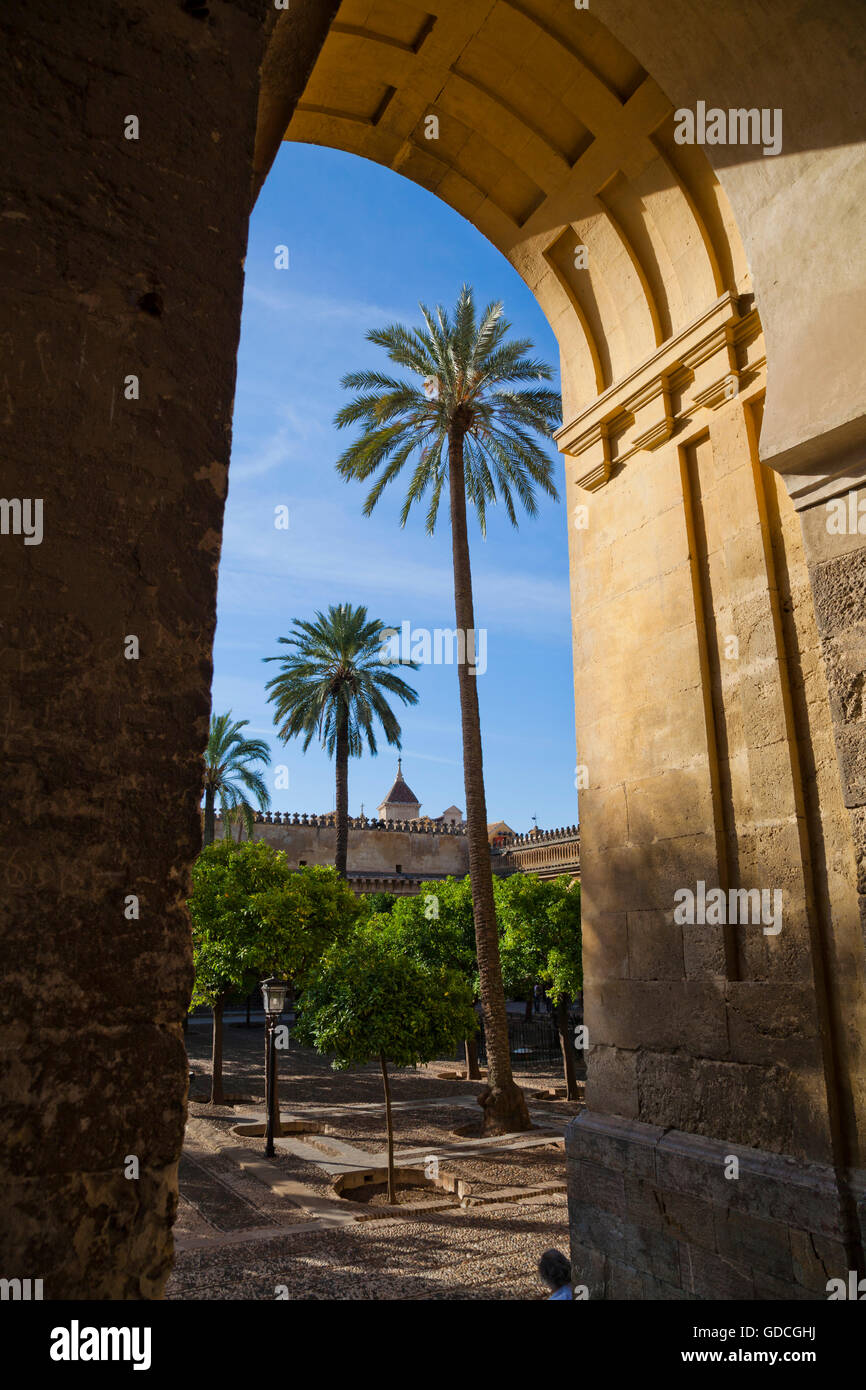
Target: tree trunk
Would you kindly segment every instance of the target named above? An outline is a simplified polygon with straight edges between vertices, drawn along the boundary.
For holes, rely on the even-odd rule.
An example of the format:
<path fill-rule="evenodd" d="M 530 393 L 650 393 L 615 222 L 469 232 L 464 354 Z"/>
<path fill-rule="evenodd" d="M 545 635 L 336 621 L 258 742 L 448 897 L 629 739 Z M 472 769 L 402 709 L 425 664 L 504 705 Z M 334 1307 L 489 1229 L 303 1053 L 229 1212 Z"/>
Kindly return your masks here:
<path fill-rule="evenodd" d="M 348 765 L 349 747 L 345 705 L 340 704 L 337 713 L 336 756 L 336 841 L 335 866 L 339 876 L 345 880 L 347 876 L 348 826 Z"/>
<path fill-rule="evenodd" d="M 212 1085 L 210 1103 L 214 1105 L 221 1105 L 225 1103 L 223 1084 L 223 1011 L 225 996 L 221 996 L 213 1006 L 212 1041 Z"/>
<path fill-rule="evenodd" d="M 213 843 L 215 836 L 215 795 L 213 787 L 206 787 L 205 794 L 204 829 L 203 844 L 207 846 Z"/>
<path fill-rule="evenodd" d="M 532 1018 L 534 997 L 532 987 L 530 987 L 528 996 L 525 1007 L 524 1022 L 530 1022 Z"/>
<path fill-rule="evenodd" d="M 479 1063 L 477 1037 L 474 1036 L 464 1041 L 465 1058 L 467 1067 L 467 1079 L 474 1080 L 481 1080 L 481 1073 Z"/>
<path fill-rule="evenodd" d="M 384 1087 L 386 1112 L 388 1179 L 388 1202 L 392 1205 L 396 1204 L 396 1192 L 394 1170 L 393 1124 L 392 1117 L 390 1084 L 385 1053 L 380 1053 L 380 1061 Z"/>
<path fill-rule="evenodd" d="M 558 1031 L 561 1051 L 563 1060 L 567 1100 L 579 1100 L 575 1067 L 575 1052 L 569 1024 L 567 996 L 562 996 L 554 1006 L 554 1014 Z"/>
<path fill-rule="evenodd" d="M 482 1135 L 528 1130 L 531 1124 L 522 1090 L 514 1083 L 511 1067 L 507 1015 L 502 979 L 488 834 L 476 668 L 469 672 L 469 632 L 474 634 L 475 626 L 467 526 L 462 432 L 456 427 L 449 433 L 449 481 L 456 626 L 465 639 L 467 660 L 458 663 L 466 805 L 467 836 L 482 1011 L 485 1025 L 489 1083 L 477 1097 L 483 1109 Z"/>

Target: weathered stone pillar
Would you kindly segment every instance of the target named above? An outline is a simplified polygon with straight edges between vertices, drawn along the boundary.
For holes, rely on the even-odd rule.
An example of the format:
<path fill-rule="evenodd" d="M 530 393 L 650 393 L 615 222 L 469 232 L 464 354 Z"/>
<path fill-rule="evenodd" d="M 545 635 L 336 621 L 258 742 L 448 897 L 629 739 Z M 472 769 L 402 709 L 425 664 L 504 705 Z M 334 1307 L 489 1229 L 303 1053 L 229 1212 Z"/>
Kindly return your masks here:
<path fill-rule="evenodd" d="M 206 741 L 217 566 L 226 482 L 265 0 L 186 6 L 167 0 L 132 6 L 88 2 L 64 13 L 46 0 L 12 0 L 0 22 L 13 29 L 1 100 L 6 110 L 4 245 L 4 498 L 40 500 L 42 543 L 26 544 L 24 534 L 0 534 L 2 600 L 4 993 L 1 1072 L 3 1218 L 0 1273 L 43 1280 L 45 1299 L 158 1297 L 168 1271 L 186 1093 L 186 1064 L 181 1029 L 191 987 L 187 870 L 200 846 L 201 751 Z"/>
<path fill-rule="evenodd" d="M 830 709 L 844 802 L 849 811 L 858 870 L 858 892 L 862 933 L 866 941 L 866 488 L 853 477 L 832 485 L 824 499 L 800 513 L 829 690 Z"/>
<path fill-rule="evenodd" d="M 596 1297 L 822 1297 L 828 1280 L 863 1261 L 855 1203 L 863 1188 L 864 961 L 851 830 L 836 765 L 825 672 L 799 522 L 782 479 L 757 461 L 764 364 L 755 317 L 732 304 L 709 335 L 707 320 L 600 405 L 601 431 L 591 408 L 559 436 L 568 450 L 569 503 L 587 507 L 572 535 L 578 753 L 590 783 L 581 796 L 586 1021 L 589 1031 L 587 1112 L 571 1125 L 567 1139 L 574 1275 Z M 813 576 L 822 625 L 833 619 L 839 671 L 837 705 L 857 720 L 857 619 L 852 559 L 819 565 Z M 743 889 L 767 892 L 762 917 L 751 918 Z M 724 912 L 699 906 L 713 888 Z M 851 731 L 839 728 L 840 749 L 852 746 Z"/>

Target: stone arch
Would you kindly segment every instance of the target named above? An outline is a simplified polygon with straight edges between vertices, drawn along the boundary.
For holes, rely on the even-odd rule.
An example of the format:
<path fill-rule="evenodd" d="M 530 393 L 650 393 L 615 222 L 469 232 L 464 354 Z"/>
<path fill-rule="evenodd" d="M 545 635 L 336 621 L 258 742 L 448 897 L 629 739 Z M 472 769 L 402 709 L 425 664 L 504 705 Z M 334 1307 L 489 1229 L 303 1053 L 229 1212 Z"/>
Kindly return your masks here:
<path fill-rule="evenodd" d="M 335 0 L 277 11 L 263 0 L 216 6 L 207 21 L 163 0 L 105 30 L 101 5 L 83 3 L 62 35 L 62 80 L 43 55 L 61 42 L 49 0 L 35 0 L 15 15 L 21 57 L 3 98 L 34 115 L 10 171 L 16 332 L 8 489 L 53 507 L 40 558 L 16 556 L 7 732 L 12 744 L 8 800 L 29 809 L 9 827 L 10 945 L 21 979 L 14 1063 L 3 1074 L 17 1135 L 8 1160 L 4 1270 L 10 1277 L 50 1265 L 46 1297 L 158 1297 L 168 1272 L 186 1082 L 180 1025 L 190 986 L 186 874 L 201 840 L 198 801 L 248 207 L 283 137 L 320 141 L 390 165 L 450 202 L 502 249 L 536 294 L 561 343 L 568 506 L 587 505 L 589 527 L 571 529 L 578 742 L 590 771 L 581 833 L 590 1037 L 588 1116 L 572 1129 L 569 1158 L 581 1183 L 572 1251 L 595 1295 L 677 1296 L 676 1274 L 660 1279 L 633 1211 L 606 1211 L 587 1183 L 615 1149 L 648 1158 L 663 1190 L 700 1189 L 705 1230 L 728 1200 L 713 1162 L 734 1143 L 763 1183 L 742 1188 L 742 1221 L 768 1221 L 789 1255 L 818 1230 L 833 1240 L 841 1271 L 862 1266 L 853 1201 L 862 1164 L 864 971 L 854 852 L 866 853 L 863 733 L 855 649 L 863 544 L 829 545 L 819 504 L 862 478 L 865 318 L 849 295 L 863 280 L 849 226 L 862 197 L 865 156 L 855 121 L 864 53 L 856 0 L 831 0 L 794 29 L 787 0 L 746 7 L 738 0 L 593 0 L 590 12 L 560 0 L 437 0 L 435 10 L 391 0 Z M 674 930 L 671 891 L 700 879 L 732 888 L 783 884 L 787 931 L 776 940 L 731 927 Z M 785 154 L 676 146 L 672 110 L 701 101 L 785 109 Z M 713 1252 L 666 1228 L 663 1249 L 697 1245 L 688 1292 L 711 1297 L 722 1266 L 748 1285 L 758 1259 L 748 1232 Z M 832 1215 L 790 1184 L 790 1159 L 808 1163 Z M 120 408 L 119 359 L 144 383 L 140 407 Z M 118 123 L 132 101 L 142 107 L 142 144 L 126 145 Z M 63 988 L 62 1019 L 39 1012 L 47 977 Z M 145 1176 L 134 1192 L 121 1175 L 125 1153 L 141 1153 Z M 58 1100 L 85 1095 L 72 1141 Z M 124 892 L 141 892 L 141 924 L 123 923 Z M 119 642 L 131 630 L 141 637 L 142 661 L 125 662 Z M 612 1224 L 629 1239 L 624 1263 L 603 1242 Z M 439 117 L 437 150 L 418 131 L 424 115 Z"/>
<path fill-rule="evenodd" d="M 452 0 L 430 14 L 421 6 L 345 4 L 338 10 L 281 138 L 336 147 L 382 164 L 430 190 L 467 218 L 511 261 L 533 291 L 560 342 L 565 418 L 631 373 L 668 340 L 683 332 L 721 297 L 751 294 L 749 270 L 726 196 L 702 150 L 674 144 L 672 103 L 658 85 L 595 15 L 551 0 L 527 4 L 501 0 L 468 5 Z M 274 148 L 274 122 L 259 121 L 256 161 L 263 168 Z M 272 54 L 293 23 L 289 13 L 276 22 Z M 263 69 L 276 85 L 281 62 L 273 55 Z M 270 114 L 276 104 L 265 82 L 261 109 Z"/>

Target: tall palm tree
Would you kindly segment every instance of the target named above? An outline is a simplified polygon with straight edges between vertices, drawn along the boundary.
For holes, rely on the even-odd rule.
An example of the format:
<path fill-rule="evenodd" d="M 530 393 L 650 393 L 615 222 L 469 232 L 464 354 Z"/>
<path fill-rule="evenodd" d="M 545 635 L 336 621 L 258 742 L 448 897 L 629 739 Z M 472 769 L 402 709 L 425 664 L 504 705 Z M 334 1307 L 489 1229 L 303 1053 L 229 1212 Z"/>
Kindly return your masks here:
<path fill-rule="evenodd" d="M 348 758 L 362 755 L 365 740 L 372 755 L 378 750 L 373 725 L 377 719 L 389 743 L 400 748 L 401 728 L 383 692 L 390 692 L 408 706 L 417 703 L 417 692 L 393 671 L 394 664 L 417 669 L 417 663 L 385 657 L 386 634 L 393 632 L 379 621 L 368 619 L 366 606 L 330 605 L 327 614 L 317 612 L 313 623 L 295 618 L 290 636 L 277 639 L 292 649 L 288 654 L 263 658 L 281 663 L 281 673 L 266 684 L 269 700 L 275 704 L 274 722 L 283 741 L 302 736 L 304 752 L 315 736 L 335 759 L 336 779 L 336 843 L 335 866 L 340 876 L 346 879 L 348 838 Z"/>
<path fill-rule="evenodd" d="M 248 724 L 249 720 L 233 721 L 230 712 L 220 715 L 212 715 L 208 742 L 205 752 L 205 778 L 204 845 L 212 844 L 215 833 L 215 804 L 219 800 L 226 835 L 230 833 L 230 822 L 236 816 L 241 817 L 251 838 L 254 810 L 247 797 L 248 792 L 257 801 L 260 811 L 270 806 L 270 798 L 262 776 L 254 767 L 256 763 L 269 764 L 271 754 L 267 743 L 260 739 L 246 739 L 241 732 Z"/>
<path fill-rule="evenodd" d="M 375 480 L 363 507 L 369 516 L 387 485 L 396 479 L 411 458 L 414 466 L 402 509 L 401 524 L 405 525 L 412 507 L 428 494 L 426 532 L 433 532 L 446 483 L 450 507 L 456 624 L 468 647 L 475 623 L 467 524 L 467 498 L 485 536 L 487 507 L 501 502 L 511 523 L 517 527 L 516 499 L 530 516 L 537 512 L 536 487 L 556 499 L 552 461 L 535 436 L 547 438 L 561 411 L 557 393 L 538 384 L 553 377 L 550 367 L 533 357 L 529 340 L 508 340 L 509 326 L 500 303 L 491 303 L 477 318 L 472 289 L 464 285 L 452 317 L 441 305 L 434 314 L 421 304 L 424 326 L 412 330 L 398 324 L 368 333 L 368 340 L 385 349 L 392 362 L 414 374 L 415 382 L 367 370 L 346 375 L 341 385 L 358 393 L 335 417 L 339 428 L 361 425 L 361 434 L 341 456 L 336 467 L 345 479 Z M 479 1098 L 484 1110 L 485 1134 L 529 1128 L 530 1122 L 523 1094 L 512 1077 L 488 838 L 476 674 L 463 662 L 458 664 L 469 855 L 481 997 L 487 1037 L 489 1085 Z"/>

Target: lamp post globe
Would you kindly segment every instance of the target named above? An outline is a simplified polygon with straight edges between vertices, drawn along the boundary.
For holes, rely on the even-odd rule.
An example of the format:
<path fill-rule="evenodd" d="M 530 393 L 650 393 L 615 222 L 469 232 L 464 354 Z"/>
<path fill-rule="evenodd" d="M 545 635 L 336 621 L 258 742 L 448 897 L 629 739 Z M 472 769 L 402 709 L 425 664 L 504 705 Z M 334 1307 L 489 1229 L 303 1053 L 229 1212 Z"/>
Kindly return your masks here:
<path fill-rule="evenodd" d="M 275 1046 L 275 1035 L 276 1023 L 284 1008 L 288 986 L 287 982 L 276 977 L 269 977 L 261 982 L 267 1034 L 265 1092 L 267 1117 L 266 1130 L 265 1157 L 273 1157 L 275 1153 L 274 1138 L 277 1122 L 277 1070 Z"/>
<path fill-rule="evenodd" d="M 265 1013 L 269 1016 L 278 1017 L 284 1010 L 288 986 L 287 982 L 276 977 L 269 977 L 261 982 L 261 986 Z"/>

